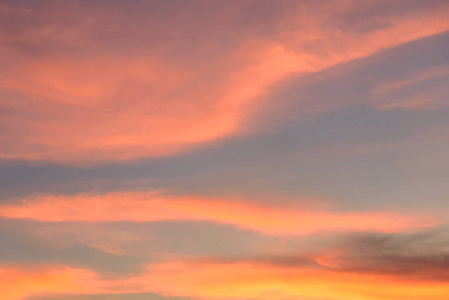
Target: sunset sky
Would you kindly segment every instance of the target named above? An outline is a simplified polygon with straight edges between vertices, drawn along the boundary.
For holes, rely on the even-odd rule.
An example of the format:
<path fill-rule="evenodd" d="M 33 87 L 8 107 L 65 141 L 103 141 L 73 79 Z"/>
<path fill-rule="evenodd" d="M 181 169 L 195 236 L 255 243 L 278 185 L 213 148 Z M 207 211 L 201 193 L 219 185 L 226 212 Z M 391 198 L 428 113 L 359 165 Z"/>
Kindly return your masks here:
<path fill-rule="evenodd" d="M 84 0 L 0 0 L 0 300 L 449 300 L 449 1 L 443 0 Z"/>

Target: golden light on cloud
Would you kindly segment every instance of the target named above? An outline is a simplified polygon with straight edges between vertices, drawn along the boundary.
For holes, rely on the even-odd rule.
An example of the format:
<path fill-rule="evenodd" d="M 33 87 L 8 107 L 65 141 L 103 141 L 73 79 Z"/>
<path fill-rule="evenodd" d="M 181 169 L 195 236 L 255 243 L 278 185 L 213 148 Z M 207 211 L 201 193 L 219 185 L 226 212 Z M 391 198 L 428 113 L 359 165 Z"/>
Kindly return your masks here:
<path fill-rule="evenodd" d="M 150 267 L 150 272 L 146 275 L 130 279 L 130 282 L 151 282 L 159 291 L 174 295 L 186 295 L 194 297 L 213 299 L 280 299 L 299 298 L 303 299 L 364 300 L 380 299 L 393 300 L 420 299 L 443 300 L 449 291 L 448 287 L 444 282 L 432 281 L 419 282 L 398 277 L 379 274 L 366 274 L 355 272 L 341 272 L 323 269 L 304 269 L 287 266 L 277 266 L 240 262 L 231 264 L 219 263 L 197 263 L 171 262 Z"/>
<path fill-rule="evenodd" d="M 337 271 L 318 267 L 314 268 L 305 268 L 290 266 L 280 266 L 261 263 L 242 262 L 228 263 L 172 261 L 149 266 L 143 273 L 125 278 L 107 278 L 82 269 L 77 270 L 65 267 L 41 267 L 40 272 L 20 269 L 2 269 L 0 274 L 3 282 L 8 283 L 0 288 L 1 295 L 13 300 L 21 300 L 33 295 L 79 295 L 88 294 L 92 296 L 104 294 L 155 293 L 170 296 L 194 297 L 221 300 L 261 299 L 265 300 L 298 298 L 312 300 L 326 299 L 341 300 L 370 300 L 375 299 L 398 300 L 419 300 L 423 299 L 436 300 L 443 300 L 449 292 L 449 288 L 445 282 L 437 281 L 418 281 L 402 276 L 393 276 L 385 274 L 372 274 L 354 271 Z"/>
<path fill-rule="evenodd" d="M 42 265 L 26 266 L 18 267 L 0 268 L 0 279 L 2 283 L 0 286 L 0 295 L 3 299 L 14 300 L 23 300 L 28 296 L 52 293 L 56 294 L 60 293 L 75 294 L 98 292 L 98 287 L 95 287 L 97 278 L 95 273 L 87 270 L 70 268 L 65 266 L 48 266 Z"/>

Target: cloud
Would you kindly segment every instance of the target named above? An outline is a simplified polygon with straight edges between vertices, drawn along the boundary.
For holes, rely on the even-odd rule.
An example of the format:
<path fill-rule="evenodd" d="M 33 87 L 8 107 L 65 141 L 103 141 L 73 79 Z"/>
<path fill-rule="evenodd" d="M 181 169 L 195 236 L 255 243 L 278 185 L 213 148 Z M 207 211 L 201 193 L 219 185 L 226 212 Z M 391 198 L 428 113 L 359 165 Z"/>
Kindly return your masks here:
<path fill-rule="evenodd" d="M 332 300 L 446 300 L 449 290 L 449 240 L 447 224 L 448 161 L 448 107 L 449 1 L 438 0 L 253 1 L 142 1 L 100 0 L 96 1 L 0 0 L 0 298 L 16 300 L 85 299 Z"/>
<path fill-rule="evenodd" d="M 428 281 L 436 281 L 447 282 L 449 279 L 449 251 L 448 242 L 449 238 L 447 228 L 442 227 L 424 231 L 412 233 L 396 233 L 392 234 L 370 233 L 364 233 L 354 234 L 342 239 L 334 249 L 333 253 L 327 254 L 322 257 L 317 258 L 317 262 L 332 269 L 349 272 L 388 275 L 410 279 Z"/>
<path fill-rule="evenodd" d="M 420 232 L 387 234 L 373 233 L 358 233 L 336 238 L 319 251 L 310 250 L 307 254 L 295 256 L 278 255 L 257 257 L 225 257 L 215 258 L 199 257 L 187 260 L 170 260 L 154 262 L 145 266 L 143 272 L 118 277 L 102 276 L 92 271 L 61 266 L 30 265 L 14 266 L 1 269 L 0 275 L 9 284 L 0 286 L 1 293 L 14 300 L 35 295 L 30 299 L 83 299 L 90 296 L 102 299 L 107 294 L 120 299 L 128 294 L 155 293 L 168 297 L 188 297 L 225 300 L 230 299 L 293 299 L 297 298 L 314 300 L 321 299 L 337 300 L 350 299 L 366 300 L 370 299 L 413 300 L 428 299 L 437 300 L 444 299 L 448 293 L 447 248 L 447 228 L 442 227 Z"/>
<path fill-rule="evenodd" d="M 449 70 L 447 66 L 436 67 L 426 70 L 424 70 L 417 74 L 407 74 L 405 78 L 384 84 L 374 89 L 373 92 L 372 103 L 374 107 L 383 110 L 396 109 L 425 110 L 436 109 L 447 105 L 445 99 L 446 87 L 444 83 L 448 80 Z"/>
<path fill-rule="evenodd" d="M 91 164 L 99 161 L 124 160 L 181 153 L 199 145 L 250 131 L 245 125 L 266 94 L 277 84 L 295 76 L 317 72 L 336 65 L 373 54 L 377 51 L 448 30 L 447 9 L 438 5 L 427 7 L 421 14 L 414 10 L 392 16 L 369 18 L 373 23 L 362 30 L 357 26 L 361 21 L 347 17 L 362 8 L 355 1 L 342 6 L 331 2 L 294 4 L 287 2 L 274 9 L 263 3 L 239 2 L 214 5 L 199 1 L 197 10 L 186 4 L 178 7 L 169 3 L 123 5 L 114 1 L 106 9 L 104 3 L 86 6 L 74 3 L 66 6 L 44 1 L 41 6 L 5 3 L 0 12 L 3 16 L 1 40 L 5 66 L 0 73 L 1 105 L 6 116 L 3 121 L 6 129 L 0 137 L 1 143 L 6 145 L 0 153 L 0 158 L 36 161 L 55 161 L 66 164 Z M 143 11 L 155 17 L 149 18 Z M 269 20 L 269 26 L 262 24 Z"/>
<path fill-rule="evenodd" d="M 165 197 L 156 193 L 123 192 L 103 195 L 92 195 L 80 194 L 73 196 L 50 196 L 34 199 L 24 199 L 19 203 L 7 204 L 0 206 L 0 216 L 5 218 L 24 219 L 31 219 L 49 222 L 105 222 L 120 221 L 151 222 L 169 220 L 183 220 L 206 221 L 233 225 L 241 228 L 254 230 L 271 235 L 299 235 L 308 234 L 319 231 L 347 231 L 355 230 L 359 231 L 370 230 L 389 232 L 410 228 L 433 225 L 429 218 L 420 218 L 391 212 L 349 213 L 341 213 L 319 210 L 302 210 L 298 208 L 280 207 L 269 205 L 258 205 L 242 202 L 217 199 L 177 198 Z"/>
<path fill-rule="evenodd" d="M 131 279 L 130 282 L 150 282 L 160 290 L 170 294 L 181 294 L 212 299 L 266 299 L 296 297 L 311 299 L 325 299 L 340 300 L 353 298 L 362 300 L 367 299 L 443 299 L 448 291 L 446 282 L 425 282 L 396 279 L 388 276 L 353 273 L 337 272 L 312 268 L 294 268 L 286 266 L 276 266 L 245 262 L 231 263 L 206 263 L 170 262 L 149 267 L 149 274 Z M 150 274 L 158 274 L 157 277 Z"/>
<path fill-rule="evenodd" d="M 61 223 L 11 219 L 0 219 L 0 262 L 7 264 L 27 263 L 32 264 L 60 264 L 75 268 L 82 268 L 94 270 L 98 273 L 107 276 L 128 276 L 142 271 L 142 266 L 148 263 L 169 258 L 220 257 L 262 256 L 293 252 L 297 253 L 298 243 L 293 240 L 288 243 L 282 242 L 280 238 L 262 235 L 250 230 L 242 230 L 231 225 L 216 224 L 196 221 L 165 221 L 145 223 L 125 222 L 90 223 L 76 222 L 67 222 Z"/>
<path fill-rule="evenodd" d="M 0 260 L 2 264 L 59 264 L 74 268 L 92 269 L 99 274 L 118 275 L 139 271 L 141 264 L 149 260 L 142 257 L 129 256 L 119 250 L 124 247 L 132 240 L 131 230 L 127 231 L 128 236 L 124 237 L 122 231 L 117 230 L 98 228 L 92 233 L 92 227 L 86 228 L 80 226 L 61 224 L 54 226 L 44 223 L 1 219 L 0 224 Z M 142 242 L 139 246 L 145 245 Z"/>
<path fill-rule="evenodd" d="M 2 280 L 2 284 L 0 287 L 0 294 L 4 299 L 19 300 L 24 299 L 23 297 L 35 294 L 51 292 L 54 293 L 86 293 L 94 291 L 99 287 L 95 286 L 97 281 L 95 273 L 81 269 L 75 269 L 63 266 L 44 266 L 34 265 L 26 266 L 19 267 L 4 267 L 0 268 L 0 277 Z"/>
<path fill-rule="evenodd" d="M 66 295 L 62 294 L 58 295 L 39 296 L 33 297 L 27 297 L 26 300 L 195 300 L 194 298 L 176 297 L 166 297 L 162 296 L 152 293 L 135 293 L 131 294 L 98 294 L 76 295 Z"/>
<path fill-rule="evenodd" d="M 307 266 L 291 266 L 242 261 L 236 262 L 172 261 L 149 265 L 144 274 L 122 278 L 102 278 L 88 271 L 68 271 L 65 267 L 43 269 L 39 272 L 23 273 L 17 270 L 2 270 L 3 274 L 8 274 L 8 282 L 15 284 L 1 288 L 12 300 L 21 299 L 27 296 L 42 294 L 51 296 L 51 294 L 84 294 L 99 295 L 109 293 L 118 295 L 132 293 L 156 293 L 166 296 L 178 296 L 225 300 L 230 299 L 286 299 L 297 298 L 314 300 L 321 299 L 337 300 L 352 299 L 366 300 L 371 299 L 403 300 L 408 299 L 416 300 L 423 299 L 442 300 L 449 292 L 446 281 L 420 280 L 413 278 L 404 278 L 381 274 L 369 274 L 362 272 L 346 272 Z M 83 282 L 88 279 L 89 284 L 81 286 L 72 284 L 75 282 Z M 38 288 L 29 283 L 38 282 Z M 68 281 L 72 285 L 64 285 Z"/>

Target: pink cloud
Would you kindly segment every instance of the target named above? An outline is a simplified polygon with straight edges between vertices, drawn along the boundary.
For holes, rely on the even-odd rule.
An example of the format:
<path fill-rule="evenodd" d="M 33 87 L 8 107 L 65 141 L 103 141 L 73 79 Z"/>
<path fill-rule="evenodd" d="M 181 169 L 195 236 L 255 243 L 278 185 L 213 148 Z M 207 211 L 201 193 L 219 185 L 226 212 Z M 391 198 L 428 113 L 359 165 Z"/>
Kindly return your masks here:
<path fill-rule="evenodd" d="M 313 4 L 303 6 L 288 15 L 288 27 L 280 26 L 275 33 L 263 37 L 251 32 L 245 32 L 245 39 L 240 40 L 227 50 L 210 55 L 204 55 L 204 59 L 193 64 L 186 58 L 167 55 L 159 47 L 153 47 L 151 37 L 145 43 L 134 35 L 139 28 L 114 26 L 105 11 L 96 21 L 76 10 L 69 16 L 73 26 L 55 27 L 59 19 L 47 12 L 42 16 L 50 21 L 31 30 L 23 28 L 19 37 L 3 33 L 1 37 L 7 46 L 28 43 L 39 49 L 41 55 L 27 55 L 18 47 L 6 46 L 3 50 L 8 61 L 0 74 L 0 87 L 11 93 L 0 103 L 14 112 L 5 118 L 6 130 L 0 137 L 0 141 L 7 146 L 0 151 L 0 157 L 4 159 L 46 160 L 70 164 L 91 163 L 108 160 L 126 160 L 141 157 L 168 155 L 185 151 L 203 143 L 247 132 L 246 122 L 275 84 L 298 75 L 317 72 L 336 65 L 373 54 L 377 51 L 448 30 L 449 26 L 447 10 L 420 15 L 391 17 L 381 29 L 362 32 L 336 26 L 343 14 L 359 8 L 356 3 L 348 5 L 324 5 L 318 14 Z M 148 35 L 167 39 L 164 47 L 170 51 L 179 47 L 168 24 L 135 23 L 134 26 L 159 28 L 159 32 L 149 29 Z M 242 7 L 233 4 L 231 11 L 224 12 L 220 22 L 232 24 L 233 17 Z M 180 35 L 198 31 L 199 24 L 186 22 L 182 28 L 176 28 Z M 28 12 L 6 6 L 4 13 L 24 15 Z M 176 17 L 178 22 L 188 17 L 186 12 Z M 103 36 L 110 36 L 102 45 L 98 39 Z M 118 47 L 107 50 L 107 42 Z M 136 42 L 134 52 L 131 46 L 130 42 Z M 213 41 L 208 34 L 204 41 Z M 224 36 L 229 37 L 229 32 L 225 31 Z"/>

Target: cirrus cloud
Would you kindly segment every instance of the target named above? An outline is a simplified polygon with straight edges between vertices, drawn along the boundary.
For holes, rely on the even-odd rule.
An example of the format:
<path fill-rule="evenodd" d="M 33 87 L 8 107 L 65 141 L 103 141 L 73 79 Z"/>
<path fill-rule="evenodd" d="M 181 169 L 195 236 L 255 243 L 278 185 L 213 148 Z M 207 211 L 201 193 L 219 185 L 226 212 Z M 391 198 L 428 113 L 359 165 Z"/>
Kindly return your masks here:
<path fill-rule="evenodd" d="M 80 194 L 73 196 L 50 196 L 34 199 L 24 199 L 19 203 L 7 204 L 0 206 L 0 216 L 6 218 L 31 219 L 49 222 L 107 222 L 120 221 L 151 222 L 169 220 L 189 220 L 214 222 L 234 225 L 246 229 L 250 229 L 273 235 L 297 235 L 308 234 L 319 231 L 357 231 L 372 230 L 384 232 L 392 232 L 409 228 L 430 226 L 436 224 L 427 217 L 414 217 L 391 212 L 343 213 L 319 210 L 312 211 L 302 210 L 298 208 L 278 207 L 271 205 L 258 205 L 242 202 L 217 199 L 179 198 L 164 197 L 155 193 L 122 192 L 124 193 L 111 193 L 103 195 L 92 195 Z"/>
<path fill-rule="evenodd" d="M 373 54 L 377 51 L 448 30 L 448 11 L 438 6 L 427 8 L 421 13 L 412 10 L 407 13 L 369 19 L 371 23 L 362 30 L 357 25 L 359 21 L 347 17 L 363 8 L 356 2 L 348 1 L 345 6 L 329 2 L 295 4 L 287 2 L 270 12 L 269 29 L 260 31 L 260 19 L 246 16 L 246 11 L 261 9 L 259 5 L 249 2 L 223 4 L 216 6 L 201 2 L 179 7 L 166 4 L 157 9 L 150 5 L 136 4 L 125 8 L 115 3 L 105 10 L 101 3 L 88 8 L 72 2 L 70 10 L 43 0 L 42 7 L 28 7 L 21 3 L 3 5 L 0 13 L 5 17 L 0 35 L 3 67 L 0 72 L 1 108 L 8 113 L 2 121 L 6 129 L 0 136 L 0 142 L 5 145 L 0 152 L 0 158 L 39 161 L 55 161 L 66 164 L 91 164 L 99 161 L 126 160 L 142 157 L 162 156 L 186 151 L 201 144 L 254 130 L 245 125 L 266 94 L 277 84 L 295 76 L 321 71 L 327 68 Z M 163 9 L 168 21 L 148 17 L 137 12 L 146 11 L 150 14 L 157 14 L 158 9 Z M 193 7 L 210 14 L 213 18 L 198 16 Z M 191 47 L 200 31 L 202 35 L 198 47 Z M 136 16 L 131 23 L 127 16 L 130 12 Z M 180 48 L 192 50 L 182 53 L 178 52 Z M 241 38 L 234 35 L 237 31 L 242 32 Z"/>

